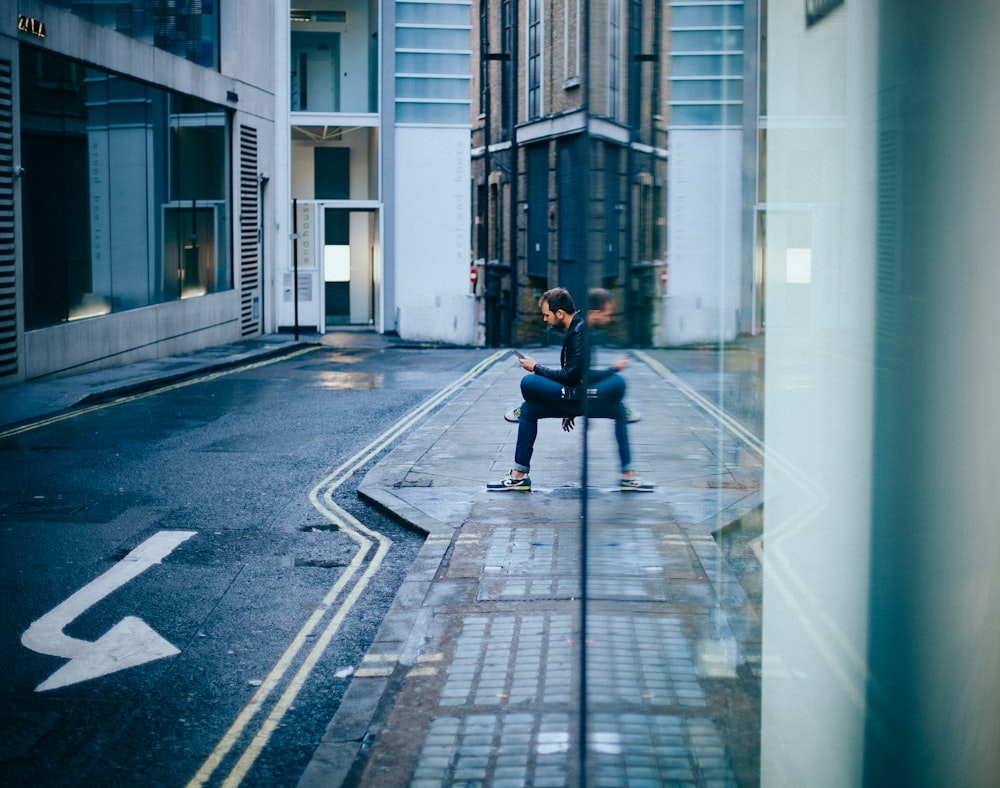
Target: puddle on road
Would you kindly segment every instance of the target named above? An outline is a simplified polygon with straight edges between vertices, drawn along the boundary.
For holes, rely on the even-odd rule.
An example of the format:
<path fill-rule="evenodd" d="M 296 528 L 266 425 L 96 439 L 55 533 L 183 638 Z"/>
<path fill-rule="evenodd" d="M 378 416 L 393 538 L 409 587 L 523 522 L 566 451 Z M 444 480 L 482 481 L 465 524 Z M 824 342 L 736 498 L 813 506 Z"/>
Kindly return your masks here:
<path fill-rule="evenodd" d="M 366 390 L 383 388 L 384 376 L 379 373 L 371 373 L 340 371 L 319 372 L 313 385 L 319 388 L 330 390 Z"/>

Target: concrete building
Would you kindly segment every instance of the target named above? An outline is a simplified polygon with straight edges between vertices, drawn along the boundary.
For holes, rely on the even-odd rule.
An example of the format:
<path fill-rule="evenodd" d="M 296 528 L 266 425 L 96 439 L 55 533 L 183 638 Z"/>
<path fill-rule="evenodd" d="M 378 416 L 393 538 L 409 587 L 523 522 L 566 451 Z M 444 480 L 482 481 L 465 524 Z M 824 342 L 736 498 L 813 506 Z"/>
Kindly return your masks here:
<path fill-rule="evenodd" d="M 612 290 L 621 320 L 618 338 L 639 345 L 650 344 L 658 317 L 665 241 L 666 140 L 667 104 L 664 84 L 667 30 L 663 3 L 652 0 L 525 0 L 480 0 L 475 28 L 477 52 L 473 82 L 473 178 L 474 248 L 484 341 L 490 345 L 538 341 L 541 330 L 536 299 L 547 288 L 565 285 L 581 302 L 588 287 L 599 285 Z"/>
<path fill-rule="evenodd" d="M 276 268 L 273 292 L 277 327 L 283 331 L 296 324 L 322 333 L 329 326 L 366 325 L 410 339 L 468 344 L 474 341 L 474 299 L 468 285 L 470 216 L 469 191 L 469 94 L 471 10 L 468 1 L 386 2 L 379 0 L 297 0 L 277 9 L 277 102 L 281 129 L 277 149 L 278 171 L 284 175 L 277 185 L 279 236 L 290 241 Z"/>
<path fill-rule="evenodd" d="M 265 232 L 264 216 L 273 211 L 264 186 L 274 172 L 274 48 L 272 0 L 223 0 L 219 3 L 96 2 L 17 0 L 0 19 L 0 384 L 180 352 L 258 334 L 264 329 L 264 263 L 275 251 L 274 237 Z"/>

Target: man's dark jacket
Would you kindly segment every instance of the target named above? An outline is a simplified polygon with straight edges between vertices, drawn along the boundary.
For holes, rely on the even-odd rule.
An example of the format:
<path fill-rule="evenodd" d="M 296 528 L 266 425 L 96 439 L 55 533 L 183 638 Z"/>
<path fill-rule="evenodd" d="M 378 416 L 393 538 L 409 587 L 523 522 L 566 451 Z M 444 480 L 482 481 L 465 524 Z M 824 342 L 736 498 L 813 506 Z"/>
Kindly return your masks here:
<path fill-rule="evenodd" d="M 536 364 L 533 372 L 564 385 L 564 399 L 576 400 L 582 398 L 583 388 L 582 384 L 585 380 L 591 384 L 604 379 L 614 373 L 614 369 L 590 370 L 588 375 L 589 359 L 585 359 L 585 333 L 588 327 L 580 309 L 574 315 L 565 336 L 561 352 L 561 367 L 557 369 Z"/>

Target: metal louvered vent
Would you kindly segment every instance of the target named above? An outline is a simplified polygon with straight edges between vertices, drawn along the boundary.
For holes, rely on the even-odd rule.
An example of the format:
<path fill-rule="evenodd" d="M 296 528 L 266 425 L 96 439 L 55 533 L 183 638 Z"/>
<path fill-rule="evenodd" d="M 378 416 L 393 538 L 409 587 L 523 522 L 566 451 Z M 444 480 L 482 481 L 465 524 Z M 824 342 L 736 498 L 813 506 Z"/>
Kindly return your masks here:
<path fill-rule="evenodd" d="M 258 147 L 257 130 L 241 124 L 240 129 L 240 212 L 239 217 L 240 239 L 241 336 L 252 336 L 260 333 L 261 256 L 260 219 L 260 188 L 258 170 Z"/>
<path fill-rule="evenodd" d="M 13 114 L 12 65 L 10 61 L 0 60 L 0 377 L 16 374 L 18 367 L 16 271 L 15 240 L 13 134 Z"/>

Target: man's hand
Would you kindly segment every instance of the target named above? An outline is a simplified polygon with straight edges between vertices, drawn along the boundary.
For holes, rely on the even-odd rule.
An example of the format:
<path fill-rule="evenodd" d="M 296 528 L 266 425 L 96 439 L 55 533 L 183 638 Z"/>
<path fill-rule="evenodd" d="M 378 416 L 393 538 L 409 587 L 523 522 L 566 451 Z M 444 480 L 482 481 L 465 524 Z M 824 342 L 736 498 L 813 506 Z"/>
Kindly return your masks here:
<path fill-rule="evenodd" d="M 526 356 L 518 360 L 523 369 L 529 372 L 533 372 L 535 368 L 535 360 L 531 357 Z"/>
<path fill-rule="evenodd" d="M 612 365 L 612 369 L 619 372 L 626 368 L 629 364 L 629 360 L 627 356 L 620 356 Z"/>
<path fill-rule="evenodd" d="M 569 432 L 573 430 L 575 425 L 575 417 L 564 417 L 562 420 L 562 428 L 564 431 Z"/>

